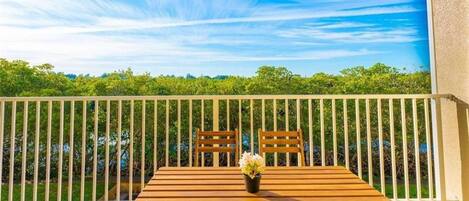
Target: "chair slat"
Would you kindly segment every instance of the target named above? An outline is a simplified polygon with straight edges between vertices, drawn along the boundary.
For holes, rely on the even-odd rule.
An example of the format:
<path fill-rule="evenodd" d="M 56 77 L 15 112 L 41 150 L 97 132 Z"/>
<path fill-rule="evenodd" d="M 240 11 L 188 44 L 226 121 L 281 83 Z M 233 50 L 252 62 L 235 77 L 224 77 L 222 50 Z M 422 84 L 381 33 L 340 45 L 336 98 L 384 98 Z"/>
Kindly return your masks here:
<path fill-rule="evenodd" d="M 262 149 L 262 152 L 269 153 L 276 153 L 274 152 L 281 153 L 297 153 L 301 152 L 301 149 L 297 147 L 264 147 L 260 149 Z"/>
<path fill-rule="evenodd" d="M 263 131 L 262 134 L 265 137 L 296 137 L 298 136 L 298 132 L 296 131 Z"/>
<path fill-rule="evenodd" d="M 199 152 L 233 152 L 235 151 L 234 147 L 200 147 L 198 148 Z"/>
<path fill-rule="evenodd" d="M 231 137 L 235 136 L 235 132 L 233 131 L 200 131 L 198 135 L 198 136 L 202 137 L 200 136 L 231 136 Z"/>
<path fill-rule="evenodd" d="M 296 139 L 261 139 L 261 143 L 271 145 L 278 144 L 276 145 L 280 145 L 291 144 L 289 145 L 296 144 L 300 144 L 300 140 Z"/>
<path fill-rule="evenodd" d="M 231 144 L 235 144 L 236 142 L 236 140 L 234 139 L 200 139 L 199 142 L 199 144 L 209 145 L 218 144 L 222 145 Z"/>

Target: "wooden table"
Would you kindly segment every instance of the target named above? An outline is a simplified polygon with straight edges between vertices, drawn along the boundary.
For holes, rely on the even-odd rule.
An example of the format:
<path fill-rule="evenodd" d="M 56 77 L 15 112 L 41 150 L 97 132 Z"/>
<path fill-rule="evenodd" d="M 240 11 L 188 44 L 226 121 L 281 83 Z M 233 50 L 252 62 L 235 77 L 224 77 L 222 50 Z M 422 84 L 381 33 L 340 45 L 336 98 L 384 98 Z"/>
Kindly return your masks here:
<path fill-rule="evenodd" d="M 192 200 L 199 201 L 212 201 L 216 200 L 231 201 L 268 201 L 295 201 L 300 200 L 317 201 L 321 200 L 330 201 L 356 201 L 360 200 L 373 201 L 380 201 L 389 200 L 381 194 L 348 170 L 342 167 L 330 166 L 324 167 L 275 167 L 267 168 L 266 172 L 262 175 L 261 184 L 261 192 L 254 194 L 245 192 L 244 181 L 239 168 L 227 168 L 201 167 L 195 168 L 184 167 L 178 168 L 172 167 L 160 168 L 138 196 L 137 201 L 161 201 L 159 200 L 172 201 Z"/>

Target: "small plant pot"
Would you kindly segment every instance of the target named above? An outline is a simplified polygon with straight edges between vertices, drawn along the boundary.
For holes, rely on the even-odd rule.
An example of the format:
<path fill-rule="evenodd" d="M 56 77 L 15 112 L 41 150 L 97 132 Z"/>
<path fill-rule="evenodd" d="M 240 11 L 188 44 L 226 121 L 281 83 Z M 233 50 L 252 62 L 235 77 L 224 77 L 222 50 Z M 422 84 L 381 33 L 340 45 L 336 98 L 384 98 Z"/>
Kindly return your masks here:
<path fill-rule="evenodd" d="M 262 175 L 258 174 L 253 178 L 252 178 L 246 175 L 244 175 L 244 179 L 245 183 L 246 191 L 250 193 L 255 193 L 259 192 L 260 188 L 260 184 L 261 176 Z"/>

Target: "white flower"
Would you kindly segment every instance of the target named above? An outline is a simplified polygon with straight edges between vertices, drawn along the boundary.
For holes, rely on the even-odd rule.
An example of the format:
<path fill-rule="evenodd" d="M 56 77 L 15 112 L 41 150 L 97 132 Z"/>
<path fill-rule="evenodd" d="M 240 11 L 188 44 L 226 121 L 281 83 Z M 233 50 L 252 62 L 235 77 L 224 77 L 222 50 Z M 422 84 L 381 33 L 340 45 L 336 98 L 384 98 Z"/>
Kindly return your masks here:
<path fill-rule="evenodd" d="M 256 175 L 261 174 L 265 171 L 265 164 L 264 160 L 260 155 L 256 154 L 254 155 L 248 152 L 244 152 L 239 162 L 240 167 L 243 174 L 247 175 L 253 179 Z"/>

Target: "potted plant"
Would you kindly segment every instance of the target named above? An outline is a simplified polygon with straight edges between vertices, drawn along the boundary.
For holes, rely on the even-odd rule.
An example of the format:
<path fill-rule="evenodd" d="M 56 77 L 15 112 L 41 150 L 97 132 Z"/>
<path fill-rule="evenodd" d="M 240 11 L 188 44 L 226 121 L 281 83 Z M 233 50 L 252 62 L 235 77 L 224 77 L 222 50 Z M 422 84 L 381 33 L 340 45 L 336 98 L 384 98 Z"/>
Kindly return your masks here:
<path fill-rule="evenodd" d="M 246 152 L 244 152 L 239 162 L 240 167 L 242 172 L 244 176 L 246 190 L 250 193 L 256 193 L 259 191 L 260 187 L 261 174 L 265 171 L 265 164 L 264 160 L 261 156 L 257 154 L 253 154 Z"/>

